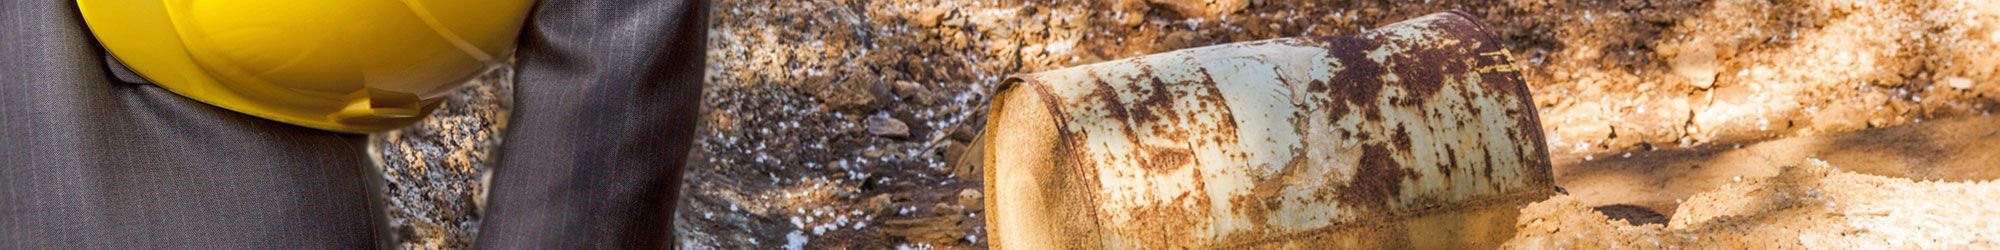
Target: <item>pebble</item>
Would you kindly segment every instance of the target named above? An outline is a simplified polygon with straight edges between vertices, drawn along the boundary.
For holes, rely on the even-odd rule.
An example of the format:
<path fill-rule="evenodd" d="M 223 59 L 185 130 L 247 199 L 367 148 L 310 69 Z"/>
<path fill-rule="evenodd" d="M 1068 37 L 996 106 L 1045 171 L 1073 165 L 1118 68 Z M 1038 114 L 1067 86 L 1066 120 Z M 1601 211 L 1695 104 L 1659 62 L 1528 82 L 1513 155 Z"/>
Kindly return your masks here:
<path fill-rule="evenodd" d="M 934 27 L 940 24 L 940 21 L 949 13 L 948 10 L 941 8 L 929 8 L 919 12 L 914 20 L 919 27 Z"/>
<path fill-rule="evenodd" d="M 812 91 L 808 93 L 822 100 L 827 107 L 835 111 L 858 113 L 876 110 L 887 104 L 891 94 L 888 86 L 880 81 L 856 80 L 837 83 L 826 83 L 807 85 Z"/>
<path fill-rule="evenodd" d="M 881 194 L 868 198 L 865 202 L 865 209 L 867 209 L 869 214 L 881 213 L 894 204 L 893 203 L 893 198 L 892 194 Z"/>
<path fill-rule="evenodd" d="M 1165 6 L 1167 10 L 1170 10 L 1182 16 L 1201 17 L 1215 17 L 1224 14 L 1233 13 L 1241 10 L 1249 5 L 1247 0 L 1148 0 L 1153 5 Z"/>
<path fill-rule="evenodd" d="M 1679 54 L 1674 57 L 1672 64 L 1675 73 L 1689 80 L 1690 84 L 1697 88 L 1705 89 L 1713 86 L 1718 71 L 1716 65 L 1717 56 L 1715 48 L 1709 46 L 1693 45 L 1691 47 L 1685 48 Z"/>
<path fill-rule="evenodd" d="M 867 121 L 867 129 L 869 133 L 878 136 L 886 137 L 894 139 L 907 139 L 909 136 L 909 128 L 903 121 L 887 116 L 872 116 Z"/>
<path fill-rule="evenodd" d="M 983 209 L 983 195 L 980 191 L 973 189 L 964 189 L 959 194 L 959 202 L 961 206 L 970 211 L 978 211 Z"/>
<path fill-rule="evenodd" d="M 1973 85 L 1972 80 L 1967 78 L 1953 76 L 1955 77 L 1948 77 L 1943 81 L 1949 86 L 1958 89 L 1970 89 Z"/>
<path fill-rule="evenodd" d="M 896 95 L 907 101 L 922 105 L 929 105 L 934 101 L 931 92 L 927 87 L 912 81 L 902 81 L 900 80 L 895 82 L 893 89 Z"/>

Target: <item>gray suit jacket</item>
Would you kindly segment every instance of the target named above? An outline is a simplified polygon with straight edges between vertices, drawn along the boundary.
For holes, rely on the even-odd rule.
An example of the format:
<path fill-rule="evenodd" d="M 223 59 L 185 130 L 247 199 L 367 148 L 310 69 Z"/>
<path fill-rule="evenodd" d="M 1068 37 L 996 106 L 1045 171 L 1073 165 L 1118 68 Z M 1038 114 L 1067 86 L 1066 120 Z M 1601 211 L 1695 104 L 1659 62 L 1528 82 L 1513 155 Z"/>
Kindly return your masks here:
<path fill-rule="evenodd" d="M 380 194 L 368 182 L 363 136 L 331 133 L 265 120 L 206 105 L 146 84 L 121 83 L 108 69 L 102 51 L 84 25 L 72 0 L 0 1 L 0 249 L 252 248 L 257 249 L 376 248 L 386 241 L 381 209 L 370 205 Z M 500 152 L 487 214 L 476 244 L 483 248 L 567 249 L 586 248 L 666 248 L 683 160 L 691 146 L 703 76 L 706 6 L 702 0 L 654 1 L 547 0 L 540 3 L 524 31 L 518 54 L 515 109 Z"/>

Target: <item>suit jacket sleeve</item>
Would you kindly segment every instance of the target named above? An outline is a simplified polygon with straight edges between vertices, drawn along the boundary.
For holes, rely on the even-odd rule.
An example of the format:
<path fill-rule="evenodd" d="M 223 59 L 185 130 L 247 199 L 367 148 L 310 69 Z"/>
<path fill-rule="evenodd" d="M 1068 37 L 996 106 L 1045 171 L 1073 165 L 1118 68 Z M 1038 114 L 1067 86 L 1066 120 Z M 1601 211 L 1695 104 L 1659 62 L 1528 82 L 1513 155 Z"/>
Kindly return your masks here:
<path fill-rule="evenodd" d="M 527 22 L 517 55 L 516 104 L 502 144 L 491 186 L 489 209 L 475 245 L 481 248 L 537 249 L 664 248 L 671 238 L 672 216 L 685 158 L 692 144 L 702 92 L 708 4 L 703 0 L 619 1 L 607 0 L 544 0 Z"/>

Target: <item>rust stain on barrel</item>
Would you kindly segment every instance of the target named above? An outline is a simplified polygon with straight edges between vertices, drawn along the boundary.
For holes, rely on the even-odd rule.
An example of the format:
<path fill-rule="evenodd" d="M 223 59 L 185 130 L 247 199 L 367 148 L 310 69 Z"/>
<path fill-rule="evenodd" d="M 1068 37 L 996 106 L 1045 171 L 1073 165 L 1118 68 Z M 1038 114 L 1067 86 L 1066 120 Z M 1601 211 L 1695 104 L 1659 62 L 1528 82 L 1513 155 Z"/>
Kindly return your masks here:
<path fill-rule="evenodd" d="M 1379 96 L 1384 84 L 1382 78 L 1386 71 L 1380 63 L 1359 63 L 1347 66 L 1334 74 L 1331 84 L 1315 80 L 1315 86 L 1323 86 L 1311 90 L 1320 93 L 1333 93 L 1340 98 L 1322 100 L 1324 106 L 1333 107 L 1339 111 L 1337 115 L 1346 115 L 1348 110 L 1363 110 L 1363 114 L 1370 121 L 1379 121 L 1381 117 L 1374 107 L 1374 103 L 1359 100 L 1371 100 Z M 1365 53 L 1379 48 L 1375 41 L 1343 36 L 1330 38 L 1325 44 L 1330 45 L 1327 52 L 1336 60 L 1328 60 L 1332 62 L 1370 62 Z"/>
<path fill-rule="evenodd" d="M 1362 156 L 1354 177 L 1341 191 L 1338 195 L 1343 204 L 1380 211 L 1386 209 L 1389 200 L 1401 192 L 1402 184 L 1405 177 L 1410 175 L 1410 171 L 1399 166 L 1390 155 L 1391 151 L 1379 145 L 1362 146 Z"/>
<path fill-rule="evenodd" d="M 1156 124 L 1156 127 L 1169 127 L 1164 124 L 1176 124 L 1183 121 L 1181 117 L 1176 114 L 1170 102 L 1175 94 L 1170 92 L 1166 84 L 1157 78 L 1145 79 L 1151 83 L 1152 88 L 1140 102 L 1133 104 L 1134 108 L 1140 110 L 1131 118 L 1143 124 Z M 1185 134 L 1167 135 L 1185 137 Z"/>

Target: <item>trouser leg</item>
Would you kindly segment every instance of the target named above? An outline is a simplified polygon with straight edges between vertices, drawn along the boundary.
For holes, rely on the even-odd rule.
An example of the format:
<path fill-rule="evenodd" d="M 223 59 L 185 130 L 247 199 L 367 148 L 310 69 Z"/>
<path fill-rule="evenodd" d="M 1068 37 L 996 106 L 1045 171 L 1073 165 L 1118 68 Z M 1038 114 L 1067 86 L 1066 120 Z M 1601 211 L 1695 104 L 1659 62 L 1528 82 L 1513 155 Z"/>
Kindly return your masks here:
<path fill-rule="evenodd" d="M 137 249 L 182 248 L 224 249 L 371 248 L 382 240 L 376 232 L 379 210 L 370 210 L 363 136 L 331 133 L 251 117 L 190 100 L 151 85 L 122 83 L 109 76 L 100 50 L 86 30 L 72 1 L 0 1 L 0 249 Z"/>
<path fill-rule="evenodd" d="M 707 3 L 697 0 L 630 1 L 543 0 L 525 29 L 518 55 L 515 106 L 494 172 L 490 200 L 476 244 L 484 248 L 556 249 L 595 248 L 663 248 L 669 243 L 672 214 L 679 189 L 684 161 L 693 142 L 704 77 Z"/>

